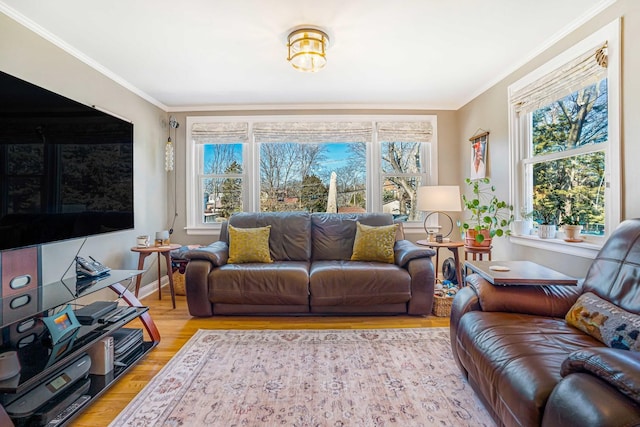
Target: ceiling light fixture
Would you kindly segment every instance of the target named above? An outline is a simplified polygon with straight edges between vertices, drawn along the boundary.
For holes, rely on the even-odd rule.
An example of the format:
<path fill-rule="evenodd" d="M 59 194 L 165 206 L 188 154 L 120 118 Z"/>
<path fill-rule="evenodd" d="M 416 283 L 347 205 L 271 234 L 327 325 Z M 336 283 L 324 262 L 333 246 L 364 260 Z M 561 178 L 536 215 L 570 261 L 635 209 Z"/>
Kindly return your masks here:
<path fill-rule="evenodd" d="M 327 63 L 326 52 L 329 42 L 329 37 L 325 32 L 314 28 L 301 28 L 295 30 L 288 35 L 288 61 L 298 70 L 308 72 L 315 72 L 323 68 Z"/>

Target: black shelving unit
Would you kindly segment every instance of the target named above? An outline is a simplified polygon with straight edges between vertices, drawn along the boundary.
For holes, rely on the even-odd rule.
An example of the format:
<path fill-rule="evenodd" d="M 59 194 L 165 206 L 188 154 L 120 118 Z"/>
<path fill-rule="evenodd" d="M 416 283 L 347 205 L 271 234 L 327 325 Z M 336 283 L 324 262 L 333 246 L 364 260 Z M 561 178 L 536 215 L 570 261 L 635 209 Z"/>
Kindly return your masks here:
<path fill-rule="evenodd" d="M 53 379 L 71 363 L 82 357 L 92 346 L 134 320 L 139 319 L 148 336 L 127 360 L 125 366 L 116 366 L 106 375 L 91 374 L 75 383 L 43 406 L 50 413 L 49 417 L 35 416 L 12 419 L 4 408 L 0 405 L 0 425 L 5 426 L 27 425 L 32 426 L 45 425 L 53 417 L 64 411 L 65 416 L 57 426 L 66 425 L 81 412 L 85 406 L 101 395 L 134 366 L 160 342 L 160 335 L 148 311 L 122 283 L 132 280 L 144 271 L 136 270 L 112 270 L 109 274 L 88 284 L 72 278 L 11 293 L 0 298 L 0 315 L 2 319 L 0 351 L 16 351 L 21 365 L 19 376 L 0 381 L 0 402 L 12 402 L 15 395 L 22 395 Z M 80 327 L 72 342 L 62 350 L 58 349 L 57 353 L 42 339 L 47 333 L 40 319 L 68 304 L 73 304 L 76 299 L 89 295 L 105 288 L 109 288 L 128 305 L 137 308 L 115 323 L 97 323 L 93 325 Z M 13 310 L 12 301 L 29 301 Z M 65 411 L 70 405 L 77 408 L 73 411 Z M 30 325 L 26 332 L 21 325 Z"/>

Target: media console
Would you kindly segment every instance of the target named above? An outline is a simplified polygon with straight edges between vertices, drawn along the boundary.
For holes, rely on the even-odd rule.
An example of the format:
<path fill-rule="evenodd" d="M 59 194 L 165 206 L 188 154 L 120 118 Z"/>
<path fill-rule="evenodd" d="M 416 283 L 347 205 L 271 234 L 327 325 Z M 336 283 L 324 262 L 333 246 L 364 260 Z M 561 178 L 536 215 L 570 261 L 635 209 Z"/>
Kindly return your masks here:
<path fill-rule="evenodd" d="M 57 282 L 41 285 L 37 281 L 19 280 L 20 286 L 12 286 L 15 280 L 5 281 L 4 268 L 0 306 L 0 426 L 33 426 L 53 424 L 60 426 L 67 424 L 89 403 L 99 396 L 160 342 L 160 335 L 148 311 L 123 283 L 132 282 L 143 270 L 111 270 L 107 275 L 87 281 L 70 277 Z M 89 373 L 91 361 L 88 354 L 98 346 L 118 335 L 137 318 L 148 334 L 122 362 L 117 363 L 111 371 L 103 375 Z M 79 325 L 71 321 L 76 300 L 106 288 L 110 289 L 132 309 L 121 310 L 122 314 L 107 321 L 100 321 L 90 325 Z M 72 334 L 63 330 L 50 334 L 49 328 L 70 328 Z"/>

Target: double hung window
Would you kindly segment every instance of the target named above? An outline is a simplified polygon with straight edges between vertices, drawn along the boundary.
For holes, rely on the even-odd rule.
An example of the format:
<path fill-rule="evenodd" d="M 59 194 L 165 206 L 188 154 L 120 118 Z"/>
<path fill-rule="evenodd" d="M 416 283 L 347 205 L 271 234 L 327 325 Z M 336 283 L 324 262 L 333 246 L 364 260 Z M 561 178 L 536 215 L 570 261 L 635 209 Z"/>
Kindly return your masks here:
<path fill-rule="evenodd" d="M 521 218 L 530 212 L 538 224 L 582 225 L 582 239 L 598 245 L 618 223 L 620 218 L 619 135 L 619 47 L 617 27 L 614 23 L 585 40 L 544 66 L 512 85 L 509 89 L 512 166 L 512 199 L 519 208 Z"/>

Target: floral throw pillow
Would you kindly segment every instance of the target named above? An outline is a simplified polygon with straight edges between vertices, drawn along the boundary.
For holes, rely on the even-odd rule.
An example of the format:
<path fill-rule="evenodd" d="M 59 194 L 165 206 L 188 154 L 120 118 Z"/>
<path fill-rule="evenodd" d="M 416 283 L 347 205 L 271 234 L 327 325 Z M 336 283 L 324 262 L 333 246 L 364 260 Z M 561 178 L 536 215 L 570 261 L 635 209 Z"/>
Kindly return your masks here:
<path fill-rule="evenodd" d="M 238 228 L 228 225 L 229 235 L 229 258 L 227 262 L 230 264 L 251 263 L 269 263 L 273 262 L 270 256 L 269 239 L 271 226 L 260 227 L 256 228 Z"/>
<path fill-rule="evenodd" d="M 377 227 L 364 225 L 357 221 L 357 227 L 351 260 L 356 261 L 368 261 L 388 263 L 394 263 L 394 247 L 397 228 L 398 224 Z"/>
<path fill-rule="evenodd" d="M 602 342 L 609 347 L 636 351 L 640 351 L 640 315 L 634 314 L 622 309 L 590 292 L 582 294 L 565 316 L 567 323 L 579 329 Z"/>

